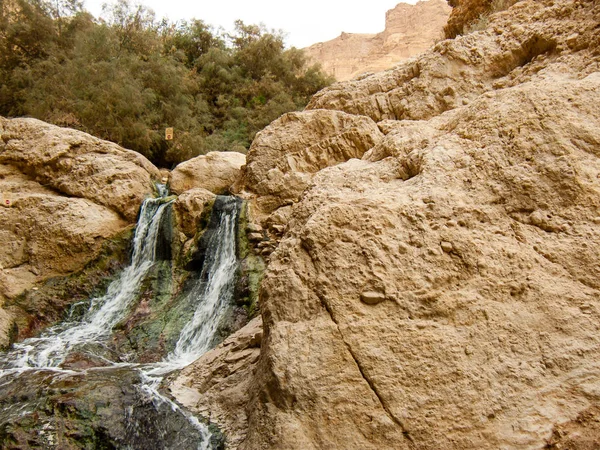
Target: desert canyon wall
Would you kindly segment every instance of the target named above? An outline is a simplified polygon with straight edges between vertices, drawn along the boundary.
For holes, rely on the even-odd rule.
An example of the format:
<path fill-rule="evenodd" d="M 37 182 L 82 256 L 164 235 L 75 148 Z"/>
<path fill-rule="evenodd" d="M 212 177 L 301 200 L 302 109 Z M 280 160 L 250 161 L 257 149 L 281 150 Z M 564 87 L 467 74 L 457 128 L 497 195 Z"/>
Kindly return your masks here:
<path fill-rule="evenodd" d="M 445 0 L 428 0 L 419 2 L 414 5 L 400 3 L 385 14 L 385 30 L 377 34 L 342 33 L 339 37 L 329 41 L 315 44 L 304 50 L 311 61 L 320 63 L 325 72 L 333 76 L 339 81 L 346 81 L 365 73 L 376 72 L 391 68 L 403 60 L 419 54 L 427 49 L 443 36 L 443 28 L 446 24 L 451 9 Z"/>

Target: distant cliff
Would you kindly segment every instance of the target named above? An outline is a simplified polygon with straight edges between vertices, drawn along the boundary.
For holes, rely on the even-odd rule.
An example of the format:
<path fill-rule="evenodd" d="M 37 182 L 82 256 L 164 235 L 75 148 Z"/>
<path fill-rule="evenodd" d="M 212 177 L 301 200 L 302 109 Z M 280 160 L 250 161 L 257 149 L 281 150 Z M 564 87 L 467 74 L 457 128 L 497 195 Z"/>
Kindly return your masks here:
<path fill-rule="evenodd" d="M 349 80 L 363 73 L 381 71 L 392 67 L 399 62 L 424 51 L 428 48 L 438 39 L 442 37 L 442 30 L 447 21 L 451 9 L 445 0 L 419 1 L 416 5 L 401 3 L 386 13 L 386 23 L 384 32 L 376 34 L 359 34 L 343 33 L 335 39 L 322 43 L 315 44 L 305 49 L 308 56 L 314 61 L 320 63 L 325 71 L 334 76 L 339 81 Z"/>

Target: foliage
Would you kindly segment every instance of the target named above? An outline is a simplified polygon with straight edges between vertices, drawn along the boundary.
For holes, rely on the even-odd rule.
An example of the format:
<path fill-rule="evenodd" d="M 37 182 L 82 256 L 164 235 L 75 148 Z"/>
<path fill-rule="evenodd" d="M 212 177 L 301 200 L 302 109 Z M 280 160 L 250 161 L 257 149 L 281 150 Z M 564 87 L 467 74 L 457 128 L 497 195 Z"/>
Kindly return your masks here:
<path fill-rule="evenodd" d="M 121 0 L 105 8 L 102 19 L 96 19 L 83 10 L 79 0 L 2 0 L 0 6 L 0 116 L 31 116 L 62 126 L 74 127 L 140 152 L 158 165 L 169 166 L 211 150 L 246 150 L 257 132 L 286 111 L 302 109 L 315 92 L 332 82 L 317 66 L 309 67 L 301 50 L 285 48 L 282 33 L 237 21 L 233 34 L 218 32 L 201 20 L 173 23 L 164 20 L 158 21 L 150 9 Z M 164 141 L 165 127 L 175 127 L 174 141 Z"/>

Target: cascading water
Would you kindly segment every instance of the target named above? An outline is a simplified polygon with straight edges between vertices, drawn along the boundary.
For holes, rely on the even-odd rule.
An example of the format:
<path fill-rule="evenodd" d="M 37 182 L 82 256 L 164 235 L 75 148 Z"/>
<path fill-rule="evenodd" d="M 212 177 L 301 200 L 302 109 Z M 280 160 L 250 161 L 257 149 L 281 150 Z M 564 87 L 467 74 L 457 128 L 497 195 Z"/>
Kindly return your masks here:
<path fill-rule="evenodd" d="M 233 298 L 235 276 L 237 267 L 236 246 L 236 229 L 239 210 L 239 201 L 231 197 L 218 196 L 213 207 L 212 226 L 209 226 L 204 236 L 205 240 L 204 259 L 199 279 L 195 283 L 188 296 L 197 304 L 192 320 L 184 326 L 174 349 L 163 361 L 145 366 L 141 369 L 144 383 L 141 389 L 159 402 L 168 405 L 174 410 L 184 414 L 202 434 L 204 438 L 197 448 L 204 450 L 209 449 L 210 431 L 194 417 L 184 412 L 171 400 L 160 394 L 158 389 L 165 375 L 188 365 L 196 360 L 215 344 L 215 337 L 221 318 L 229 307 Z"/>
<path fill-rule="evenodd" d="M 57 373 L 60 378 L 49 383 L 60 384 L 65 377 L 101 377 L 97 374 L 119 371 L 119 378 L 137 379 L 137 390 L 154 405 L 156 417 L 163 417 L 167 412 L 182 415 L 195 430 L 195 438 L 188 439 L 178 438 L 177 442 L 154 442 L 148 433 L 146 419 L 147 407 L 135 409 L 129 405 L 126 434 L 131 437 L 122 442 L 124 448 L 189 448 L 192 439 L 200 450 L 210 448 L 211 434 L 206 426 L 158 391 L 164 376 L 191 363 L 216 344 L 216 334 L 222 317 L 231 306 L 237 265 L 236 252 L 236 228 L 240 202 L 234 198 L 219 196 L 215 202 L 209 226 L 203 237 L 203 255 L 200 274 L 184 300 L 194 305 L 194 316 L 184 327 L 174 348 L 161 362 L 143 365 L 123 362 L 97 354 L 92 355 L 102 360 L 101 367 L 89 367 L 81 371 L 60 368 L 70 353 L 88 351 L 95 346 L 104 346 L 115 325 L 124 319 L 134 302 L 139 296 L 142 285 L 157 258 L 157 245 L 161 220 L 170 206 L 163 189 L 160 198 L 146 200 L 142 205 L 133 243 L 132 262 L 109 287 L 105 295 L 91 300 L 87 311 L 79 321 L 68 320 L 47 330 L 38 337 L 25 340 L 0 357 L 0 388 L 17 382 L 22 374 L 38 374 Z M 169 432 L 162 431 L 155 433 L 167 440 Z M 19 414 L 27 409 L 22 405 Z"/>
<path fill-rule="evenodd" d="M 134 238 L 131 264 L 125 268 L 118 279 L 111 284 L 103 297 L 92 299 L 88 310 L 80 322 L 66 321 L 45 331 L 40 337 L 28 339 L 21 343 L 15 344 L 13 350 L 0 359 L 1 366 L 0 375 L 11 370 L 19 371 L 37 368 L 56 368 L 62 363 L 70 351 L 82 345 L 105 340 L 117 322 L 122 319 L 131 303 L 137 296 L 142 282 L 155 261 L 158 232 L 161 219 L 168 205 L 162 197 L 155 199 L 146 199 L 142 205 Z"/>

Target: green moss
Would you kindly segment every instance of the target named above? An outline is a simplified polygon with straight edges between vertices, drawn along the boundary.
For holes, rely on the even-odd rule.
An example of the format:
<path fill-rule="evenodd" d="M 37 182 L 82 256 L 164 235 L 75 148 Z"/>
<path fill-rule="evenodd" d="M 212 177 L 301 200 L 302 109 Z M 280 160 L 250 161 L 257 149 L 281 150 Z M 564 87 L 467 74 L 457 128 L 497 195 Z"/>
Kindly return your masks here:
<path fill-rule="evenodd" d="M 248 203 L 244 202 L 240 212 L 238 234 L 238 251 L 240 262 L 240 267 L 238 277 L 238 283 L 236 287 L 236 302 L 244 307 L 249 319 L 253 318 L 259 311 L 258 299 L 260 286 L 265 270 L 265 264 L 263 258 L 255 253 L 249 242 L 246 232 L 249 220 L 248 207 Z"/>

